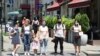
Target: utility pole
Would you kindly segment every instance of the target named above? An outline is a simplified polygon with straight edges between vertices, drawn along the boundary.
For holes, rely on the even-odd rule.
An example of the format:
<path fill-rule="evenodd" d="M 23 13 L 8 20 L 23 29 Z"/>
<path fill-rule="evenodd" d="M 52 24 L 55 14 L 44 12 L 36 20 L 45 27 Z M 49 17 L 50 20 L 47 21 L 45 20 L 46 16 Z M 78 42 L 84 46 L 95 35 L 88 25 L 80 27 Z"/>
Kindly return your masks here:
<path fill-rule="evenodd" d="M 33 18 L 33 0 L 30 0 L 30 11 L 31 21 Z"/>
<path fill-rule="evenodd" d="M 2 56 L 2 50 L 1 45 L 3 44 L 1 44 L 2 32 L 2 24 L 1 20 L 2 16 L 1 18 L 2 14 L 1 11 L 2 13 L 2 1 L 0 1 L 0 21 L 1 25 L 0 29 L 1 27 L 0 34 L 0 56 Z"/>
<path fill-rule="evenodd" d="M 0 29 L 1 27 L 0 34 L 0 56 L 2 56 L 3 47 L 3 43 L 2 38 L 3 40 L 3 34 L 2 23 L 3 19 L 2 18 L 2 0 L 0 0 L 0 19 L 1 25 Z"/>
<path fill-rule="evenodd" d="M 5 21 L 5 34 L 7 29 L 6 27 L 7 17 L 7 12 L 6 14 L 7 10 L 7 7 L 6 0 L 4 0 L 3 5 L 4 3 L 4 10 L 3 8 L 4 14 L 4 18 L 3 18 Z"/>

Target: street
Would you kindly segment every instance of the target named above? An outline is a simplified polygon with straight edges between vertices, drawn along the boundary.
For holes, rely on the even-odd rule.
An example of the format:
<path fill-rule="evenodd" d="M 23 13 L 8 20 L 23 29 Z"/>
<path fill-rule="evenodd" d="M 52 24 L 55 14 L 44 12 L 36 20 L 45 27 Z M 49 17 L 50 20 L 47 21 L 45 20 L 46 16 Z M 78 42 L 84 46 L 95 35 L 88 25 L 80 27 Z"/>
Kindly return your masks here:
<path fill-rule="evenodd" d="M 81 49 L 81 55 L 79 56 L 88 56 L 85 54 L 92 54 L 90 55 L 96 54 L 94 55 L 100 54 L 100 46 L 95 45 L 91 46 L 93 45 L 85 45 L 87 46 L 82 46 Z M 9 36 L 3 36 L 4 40 L 3 41 L 4 47 L 3 45 L 4 51 L 2 52 L 2 56 L 13 56 L 11 54 L 13 47 L 12 49 L 11 39 L 9 39 Z M 64 55 L 63 56 L 75 56 L 74 49 L 74 48 L 73 44 L 65 42 L 64 43 Z M 54 48 L 54 44 L 55 43 L 51 42 L 52 38 L 49 38 L 48 45 L 48 46 L 47 50 L 48 48 L 47 52 L 47 56 L 61 56 L 63 55 L 58 54 L 56 55 L 52 54 L 54 51 L 53 46 Z M 20 38 L 21 44 L 21 46 L 19 50 L 18 49 L 18 53 L 20 56 L 24 56 L 23 45 L 22 41 L 21 40 Z M 30 50 L 31 56 L 34 56 L 32 50 Z M 60 52 L 59 47 L 58 48 L 58 52 Z M 38 54 L 39 52 L 39 51 L 38 49 Z M 4 29 L 4 28 L 3 27 L 3 29 Z M 39 54 L 38 55 L 39 56 Z"/>
<path fill-rule="evenodd" d="M 2 52 L 2 56 L 11 56 L 12 46 L 10 42 L 12 41 L 7 37 L 9 36 L 4 36 L 4 51 Z M 63 56 L 67 56 L 65 55 L 70 56 L 75 56 L 74 53 L 74 49 L 72 44 L 66 43 L 64 41 L 64 55 Z M 53 52 L 53 48 L 54 44 L 51 42 L 51 38 L 49 38 L 48 45 L 47 56 L 60 56 L 62 55 L 57 54 L 57 55 L 50 54 Z M 21 42 L 21 47 L 18 51 L 18 52 L 20 56 L 24 56 L 23 45 Z M 81 56 L 87 56 L 82 52 L 81 52 Z M 31 55 L 33 55 L 32 51 L 30 49 Z M 58 50 L 59 52 L 59 49 Z M 38 54 L 38 56 L 39 56 L 39 55 Z"/>

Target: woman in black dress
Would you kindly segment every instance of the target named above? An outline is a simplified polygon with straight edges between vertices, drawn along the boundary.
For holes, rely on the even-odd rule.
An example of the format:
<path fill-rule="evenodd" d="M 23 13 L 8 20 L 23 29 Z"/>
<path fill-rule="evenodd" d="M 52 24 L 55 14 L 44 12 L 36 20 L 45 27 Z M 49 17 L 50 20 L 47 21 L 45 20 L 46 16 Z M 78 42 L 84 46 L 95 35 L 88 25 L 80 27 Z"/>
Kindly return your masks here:
<path fill-rule="evenodd" d="M 32 21 L 32 26 L 34 30 L 35 38 L 36 36 L 36 34 L 38 30 L 39 24 L 39 22 L 37 18 L 33 18 L 35 19 Z"/>

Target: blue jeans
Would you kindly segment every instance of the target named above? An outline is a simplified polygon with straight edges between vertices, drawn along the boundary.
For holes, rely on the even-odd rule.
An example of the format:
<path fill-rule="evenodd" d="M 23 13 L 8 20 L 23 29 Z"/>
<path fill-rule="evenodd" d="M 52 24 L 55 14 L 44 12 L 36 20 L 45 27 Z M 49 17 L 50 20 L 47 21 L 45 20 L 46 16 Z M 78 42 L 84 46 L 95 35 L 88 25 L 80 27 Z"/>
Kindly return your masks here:
<path fill-rule="evenodd" d="M 48 39 L 44 39 L 40 40 L 40 52 L 42 53 L 46 53 L 47 49 L 47 47 Z"/>
<path fill-rule="evenodd" d="M 30 35 L 28 34 L 24 34 L 24 42 L 23 40 L 24 44 L 24 51 L 29 51 L 30 49 Z"/>

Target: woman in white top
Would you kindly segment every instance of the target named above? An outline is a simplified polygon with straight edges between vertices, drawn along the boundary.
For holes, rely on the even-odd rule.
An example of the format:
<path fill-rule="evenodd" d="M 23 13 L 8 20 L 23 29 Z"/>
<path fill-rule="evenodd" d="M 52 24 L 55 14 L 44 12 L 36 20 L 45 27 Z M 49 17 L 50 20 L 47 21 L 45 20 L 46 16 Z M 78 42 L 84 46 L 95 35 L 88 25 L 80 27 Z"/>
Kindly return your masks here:
<path fill-rule="evenodd" d="M 38 36 L 40 40 L 40 51 L 41 55 L 46 55 L 47 46 L 48 40 L 49 35 L 48 28 L 46 25 L 46 22 L 44 21 L 43 20 L 42 25 L 40 25 L 38 33 L 40 35 Z"/>
<path fill-rule="evenodd" d="M 31 36 L 32 31 L 31 26 L 29 23 L 30 23 L 30 20 L 28 19 L 27 18 L 25 24 L 22 28 L 22 34 L 24 35 L 23 39 L 24 47 L 25 55 L 30 55 L 29 50 L 30 50 L 30 46 Z"/>
<path fill-rule="evenodd" d="M 73 38 L 74 36 L 73 40 L 74 39 L 73 41 L 75 49 L 75 54 L 78 55 L 80 54 L 80 51 L 81 39 L 79 35 L 79 33 L 81 30 L 81 25 L 79 25 L 79 24 L 76 20 L 75 23 L 72 28 L 73 32 Z"/>

